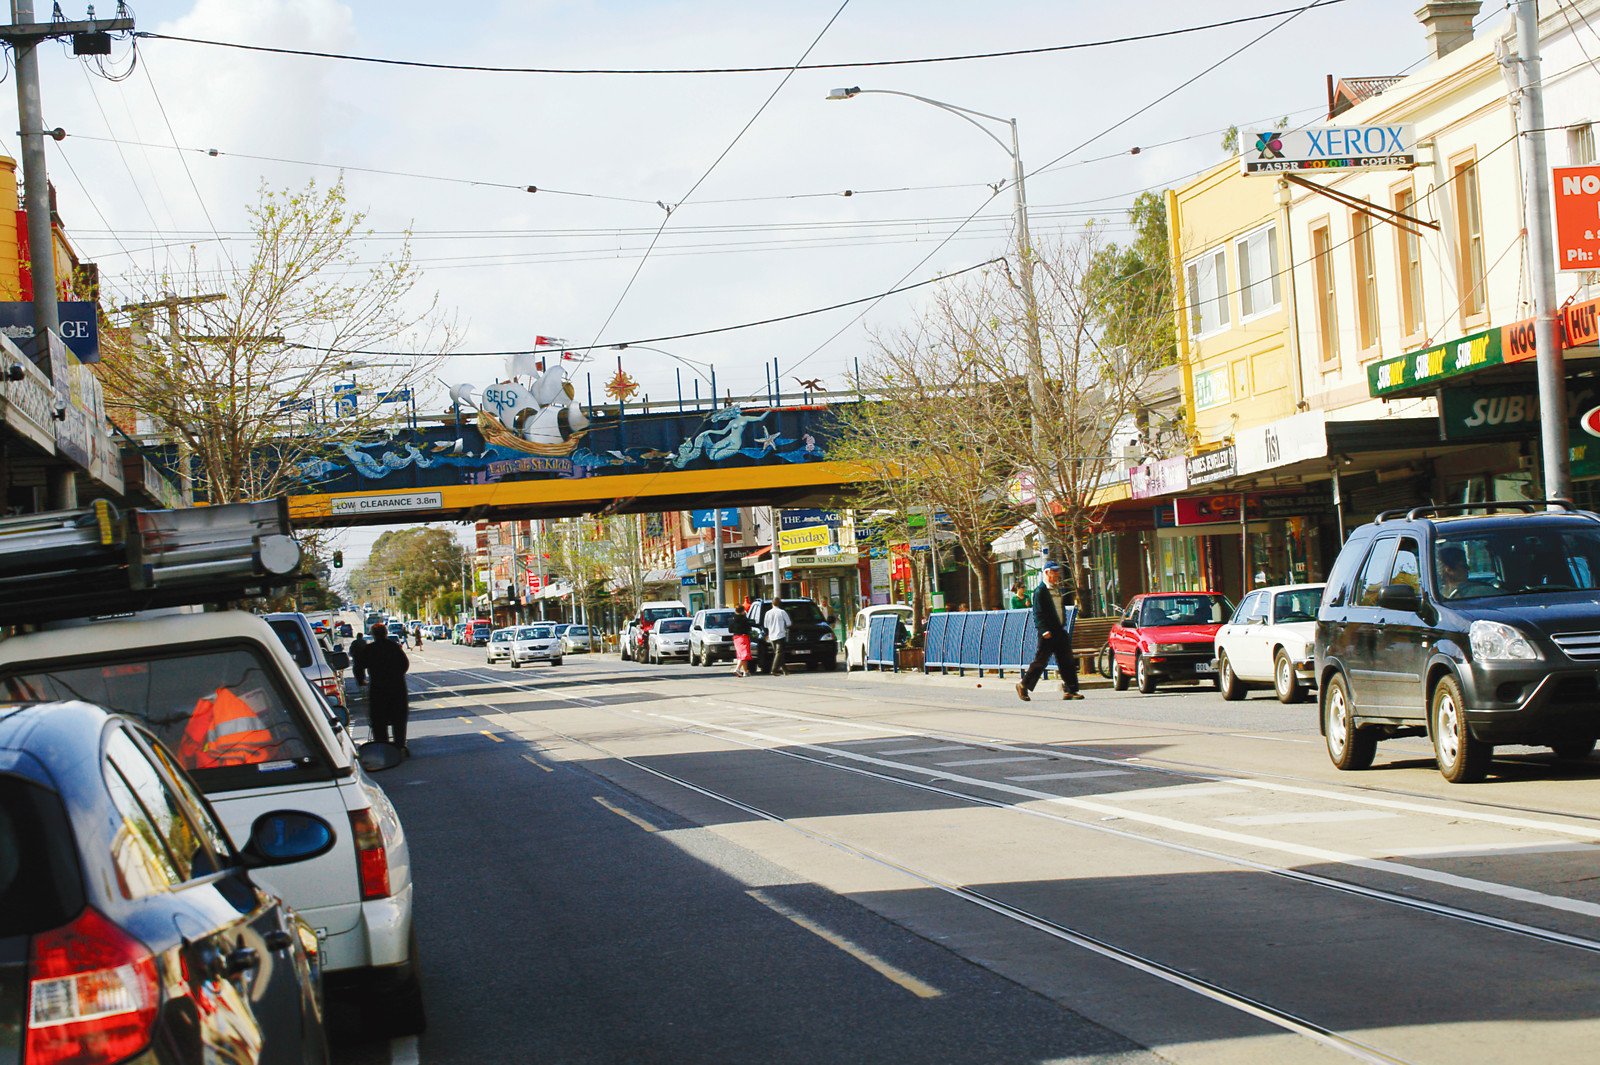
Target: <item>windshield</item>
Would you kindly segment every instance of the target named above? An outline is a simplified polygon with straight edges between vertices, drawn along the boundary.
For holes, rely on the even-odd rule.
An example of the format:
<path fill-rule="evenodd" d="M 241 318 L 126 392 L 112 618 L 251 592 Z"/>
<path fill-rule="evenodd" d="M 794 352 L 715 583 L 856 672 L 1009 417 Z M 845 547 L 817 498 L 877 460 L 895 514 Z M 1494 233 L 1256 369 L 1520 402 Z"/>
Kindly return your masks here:
<path fill-rule="evenodd" d="M 793 624 L 811 624 L 822 623 L 823 619 L 819 610 L 815 603 L 810 600 L 785 600 L 780 603 Z"/>
<path fill-rule="evenodd" d="M 691 622 L 689 618 L 670 618 L 660 622 L 655 631 L 662 633 L 683 633 L 689 631 Z"/>
<path fill-rule="evenodd" d="M 1299 589 L 1277 593 L 1273 600 L 1273 616 L 1277 624 L 1314 621 L 1321 602 L 1324 589 L 1318 588 Z"/>
<path fill-rule="evenodd" d="M 652 624 L 664 618 L 684 616 L 687 608 L 683 607 L 663 607 L 659 608 L 648 608 L 641 611 L 641 617 L 644 622 Z"/>
<path fill-rule="evenodd" d="M 541 625 L 521 629 L 518 635 L 520 639 L 546 639 L 553 638 L 556 634 L 553 626 Z"/>
<path fill-rule="evenodd" d="M 716 610 L 706 612 L 703 619 L 703 627 L 707 629 L 727 629 L 733 614 L 733 610 Z"/>
<path fill-rule="evenodd" d="M 1574 527 L 1533 529 L 1510 526 L 1473 533 L 1462 533 L 1439 537 L 1434 548 L 1434 582 L 1441 599 L 1472 599 L 1547 592 L 1591 591 L 1600 586 L 1600 529 Z"/>
<path fill-rule="evenodd" d="M 505 642 L 513 640 L 513 630 L 506 629 L 495 631 L 491 636 L 492 642 Z"/>
<path fill-rule="evenodd" d="M 305 770 L 315 766 L 312 743 L 305 738 L 301 718 L 275 680 L 278 674 L 256 648 L 239 646 L 162 657 L 134 652 L 124 659 L 98 656 L 92 664 L 24 665 L 7 674 L 2 682 L 4 697 L 15 700 L 81 700 L 138 718 L 173 752 L 206 792 L 306 779 Z"/>
<path fill-rule="evenodd" d="M 1232 606 L 1222 596 L 1194 595 L 1171 595 L 1149 597 L 1141 604 L 1140 627 L 1223 624 L 1232 613 Z"/>
<path fill-rule="evenodd" d="M 578 625 L 568 625 L 563 635 L 574 636 L 583 636 L 588 635 L 589 631 L 588 626 Z"/>
<path fill-rule="evenodd" d="M 298 666 L 303 669 L 313 665 L 312 654 L 305 640 L 304 635 L 298 623 L 292 619 L 282 618 L 269 621 L 269 624 Z"/>

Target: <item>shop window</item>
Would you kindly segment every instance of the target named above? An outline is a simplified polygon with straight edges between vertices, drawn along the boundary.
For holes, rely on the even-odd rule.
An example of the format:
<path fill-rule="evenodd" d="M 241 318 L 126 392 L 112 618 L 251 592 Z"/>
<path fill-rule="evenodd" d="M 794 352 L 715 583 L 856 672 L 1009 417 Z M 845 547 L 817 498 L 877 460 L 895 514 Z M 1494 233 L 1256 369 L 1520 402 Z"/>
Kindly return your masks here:
<path fill-rule="evenodd" d="M 1363 351 L 1368 351 L 1378 346 L 1378 300 L 1374 245 L 1372 230 L 1373 218 L 1360 210 L 1353 212 L 1351 220 L 1353 236 L 1352 245 L 1355 273 L 1358 347 Z"/>
<path fill-rule="evenodd" d="M 1327 223 L 1323 223 L 1311 229 L 1311 240 L 1320 358 L 1324 366 L 1338 362 L 1338 327 L 1334 283 L 1331 234 Z"/>
<path fill-rule="evenodd" d="M 1186 264 L 1186 279 L 1191 333 L 1198 338 L 1217 332 L 1229 325 L 1230 317 L 1227 284 L 1226 256 L 1220 248 L 1192 260 Z"/>
<path fill-rule="evenodd" d="M 1277 309 L 1281 303 L 1281 291 L 1276 226 L 1269 225 L 1238 240 L 1235 244 L 1242 317 L 1248 318 Z"/>
<path fill-rule="evenodd" d="M 1481 208 L 1476 160 L 1470 157 L 1454 163 L 1452 169 L 1452 181 L 1457 237 L 1457 278 L 1460 312 L 1464 321 L 1480 317 L 1486 312 L 1486 275 Z"/>
<path fill-rule="evenodd" d="M 1421 238 L 1411 223 L 1397 221 L 1396 226 L 1402 334 L 1408 338 L 1423 333 L 1423 294 Z M 1416 218 L 1416 197 L 1413 188 L 1401 187 L 1394 194 L 1394 211 Z"/>

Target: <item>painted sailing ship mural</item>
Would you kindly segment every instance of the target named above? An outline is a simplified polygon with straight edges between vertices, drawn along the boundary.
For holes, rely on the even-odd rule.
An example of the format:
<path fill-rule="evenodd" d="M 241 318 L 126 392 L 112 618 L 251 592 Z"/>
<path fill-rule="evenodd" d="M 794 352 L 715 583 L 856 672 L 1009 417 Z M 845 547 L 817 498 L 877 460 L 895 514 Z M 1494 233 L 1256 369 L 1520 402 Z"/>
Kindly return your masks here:
<path fill-rule="evenodd" d="M 449 390 L 452 400 L 460 406 L 477 410 L 479 430 L 488 444 L 525 453 L 552 457 L 571 455 L 591 425 L 576 397 L 575 389 L 566 378 L 564 362 L 571 357 L 567 355 L 547 366 L 530 354 L 519 354 L 508 360 L 508 380 L 497 382 L 484 390 L 480 401 L 474 399 L 474 385 L 462 383 Z"/>

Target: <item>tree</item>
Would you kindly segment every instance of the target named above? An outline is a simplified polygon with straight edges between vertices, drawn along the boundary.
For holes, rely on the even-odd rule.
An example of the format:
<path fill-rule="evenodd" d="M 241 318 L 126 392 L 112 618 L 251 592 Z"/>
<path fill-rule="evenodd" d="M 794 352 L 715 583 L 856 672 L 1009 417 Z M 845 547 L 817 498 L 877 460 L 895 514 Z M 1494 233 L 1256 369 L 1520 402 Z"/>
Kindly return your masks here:
<path fill-rule="evenodd" d="M 1082 280 L 1092 323 L 1106 344 L 1131 349 L 1140 361 L 1175 362 L 1177 357 L 1174 283 L 1172 275 L 1169 231 L 1164 197 L 1158 192 L 1145 192 L 1136 197 L 1127 215 L 1137 235 L 1127 247 L 1114 243 L 1096 246 Z"/>
<path fill-rule="evenodd" d="M 120 423 L 137 425 L 175 445 L 181 465 L 194 479 L 197 496 L 216 504 L 282 495 L 301 479 L 303 462 L 390 425 L 406 408 L 376 401 L 422 383 L 453 344 L 453 326 L 438 312 L 437 299 L 421 299 L 408 240 L 373 263 L 363 242 L 365 213 L 349 208 L 342 180 L 324 189 L 312 182 L 299 191 L 264 188 L 250 209 L 251 243 L 248 255 L 217 270 L 201 267 L 193 252 L 177 272 L 133 278 L 132 285 L 151 296 L 125 309 L 134 315 L 131 328 L 105 331 L 100 369 L 109 414 Z M 364 391 L 352 409 L 334 402 L 332 386 L 358 371 Z M 354 353 L 372 348 L 414 351 L 422 357 L 374 366 Z"/>
<path fill-rule="evenodd" d="M 413 617 L 428 614 L 450 617 L 460 600 L 460 581 L 467 552 L 451 531 L 441 528 L 417 527 L 383 532 L 375 542 L 366 563 L 352 570 L 348 579 L 352 595 L 360 602 L 381 601 Z"/>

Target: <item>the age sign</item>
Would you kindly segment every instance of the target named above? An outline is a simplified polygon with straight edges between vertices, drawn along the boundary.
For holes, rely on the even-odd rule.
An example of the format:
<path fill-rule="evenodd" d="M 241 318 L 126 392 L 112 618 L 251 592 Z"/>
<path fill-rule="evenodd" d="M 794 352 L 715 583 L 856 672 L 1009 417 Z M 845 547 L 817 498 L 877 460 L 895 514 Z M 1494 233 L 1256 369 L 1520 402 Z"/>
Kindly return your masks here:
<path fill-rule="evenodd" d="M 1554 207 L 1557 265 L 1561 271 L 1591 271 L 1600 269 L 1600 166 L 1553 167 Z"/>

